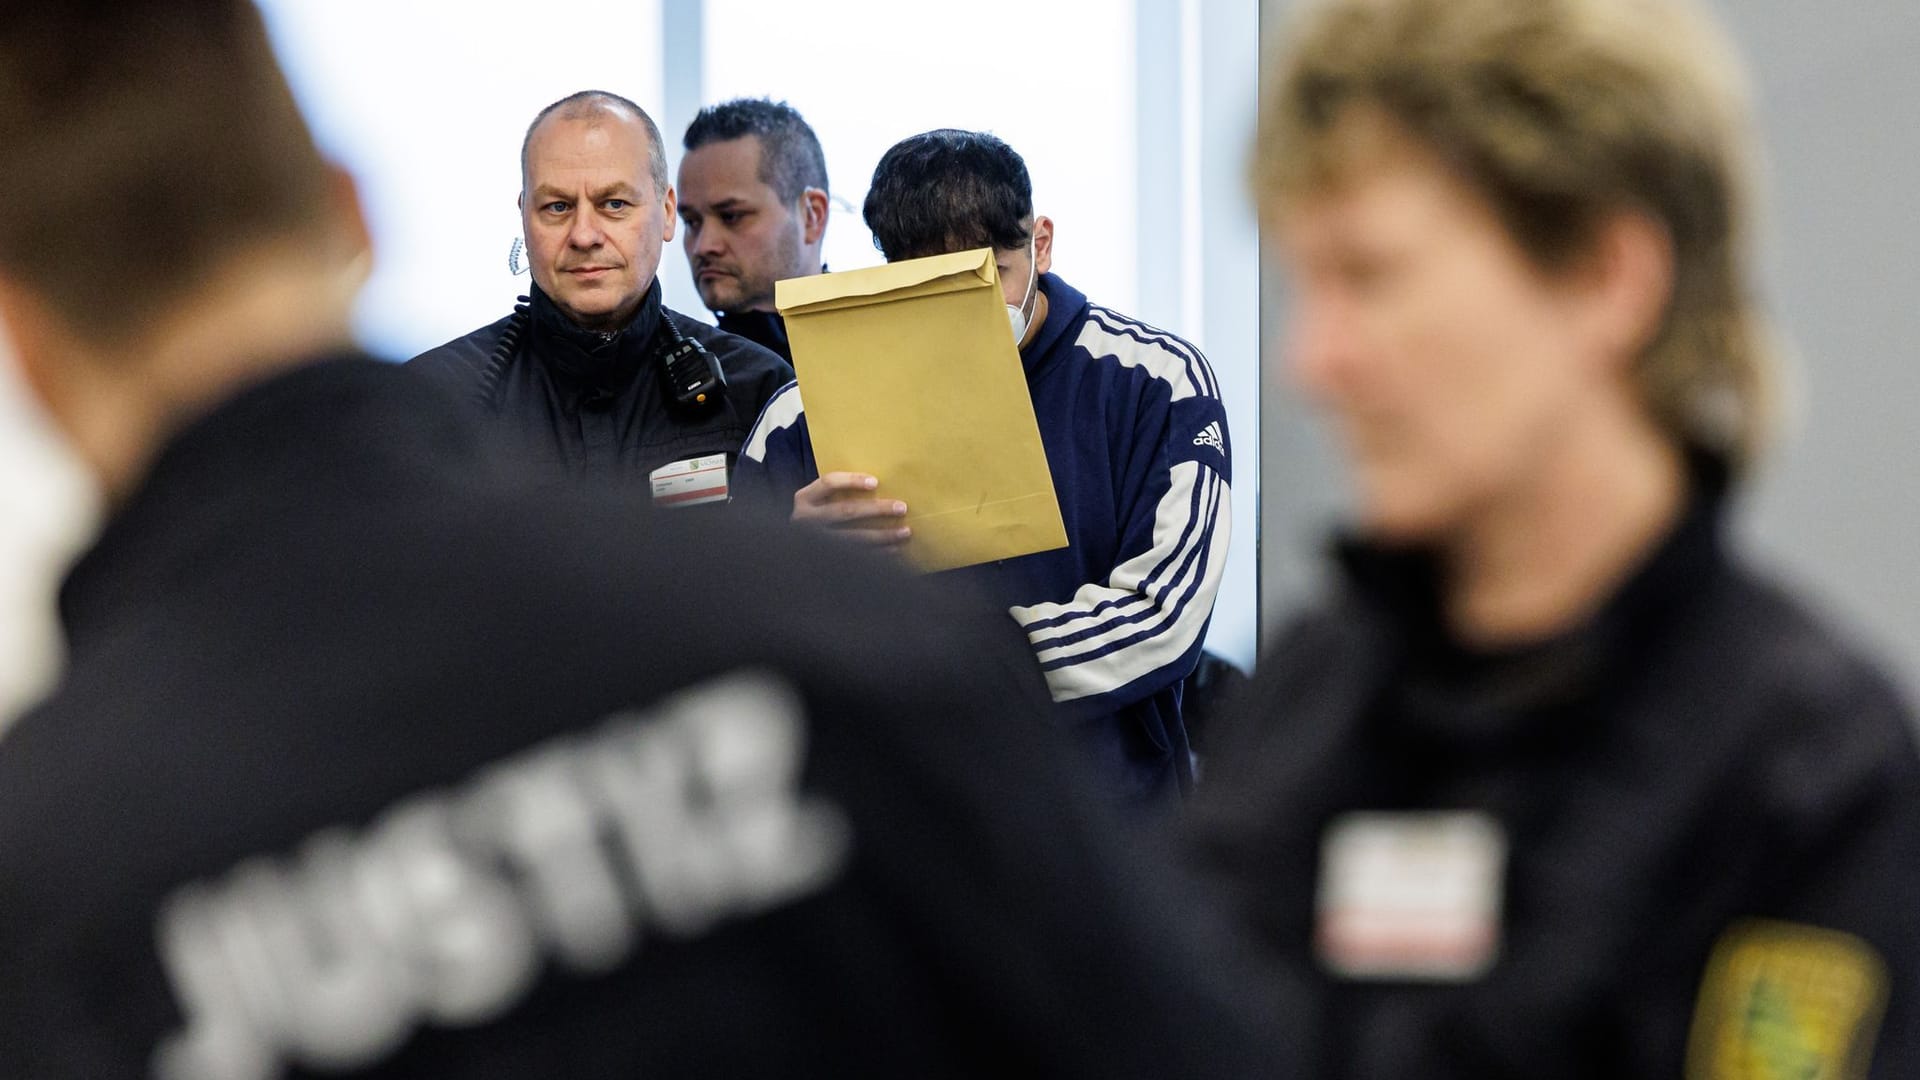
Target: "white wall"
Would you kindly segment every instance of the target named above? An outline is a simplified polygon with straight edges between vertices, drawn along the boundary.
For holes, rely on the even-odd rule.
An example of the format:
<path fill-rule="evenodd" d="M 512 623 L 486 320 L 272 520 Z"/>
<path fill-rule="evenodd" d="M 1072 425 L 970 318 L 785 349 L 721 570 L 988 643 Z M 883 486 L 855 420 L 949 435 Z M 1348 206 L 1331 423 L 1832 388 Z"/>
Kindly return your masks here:
<path fill-rule="evenodd" d="M 92 531 L 96 519 L 94 489 L 77 461 L 28 397 L 4 337 L 0 333 L 0 732 L 21 709 L 49 688 L 58 671 L 63 649 L 55 612 L 56 590 L 69 562 Z"/>
<path fill-rule="evenodd" d="M 518 235 L 519 147 L 527 125 L 540 108 L 579 89 L 603 89 L 628 97 L 657 115 L 660 103 L 660 0 L 542 0 L 537 4 L 476 3 L 462 0 L 258 0 L 282 63 L 322 148 L 356 174 L 374 233 L 376 268 L 356 314 L 362 340 L 374 351 L 400 360 L 502 317 L 529 282 L 507 270 L 508 245 Z"/>
<path fill-rule="evenodd" d="M 904 137 L 943 126 L 992 131 L 1022 153 L 1033 179 L 1036 210 L 1056 219 L 1055 271 L 1101 302 L 1122 310 L 1134 310 L 1136 248 L 1130 223 L 1135 199 L 1132 2 L 1035 3 L 1030 0 L 977 0 L 959 20 L 951 8 L 883 0 L 815 0 L 795 26 L 769 21 L 765 0 L 706 0 L 702 82 L 706 103 L 742 96 L 768 96 L 789 101 L 813 125 L 826 153 L 833 192 L 846 201 L 830 215 L 827 261 L 838 270 L 880 263 L 859 213 L 874 167 L 885 150 Z M 687 276 L 683 255 L 672 276 Z"/>

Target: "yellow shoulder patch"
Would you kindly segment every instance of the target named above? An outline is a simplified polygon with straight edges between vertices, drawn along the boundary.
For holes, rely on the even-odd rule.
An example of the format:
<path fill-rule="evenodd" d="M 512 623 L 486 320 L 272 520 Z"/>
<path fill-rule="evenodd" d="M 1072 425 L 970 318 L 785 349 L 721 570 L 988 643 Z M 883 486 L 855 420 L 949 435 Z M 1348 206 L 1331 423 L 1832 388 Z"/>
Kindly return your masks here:
<path fill-rule="evenodd" d="M 1852 935 L 1802 924 L 1753 920 L 1734 924 L 1715 945 L 1698 998 L 1688 1052 L 1687 1080 L 1859 1080 L 1866 1076 L 1889 989 L 1886 966 L 1870 945 Z"/>

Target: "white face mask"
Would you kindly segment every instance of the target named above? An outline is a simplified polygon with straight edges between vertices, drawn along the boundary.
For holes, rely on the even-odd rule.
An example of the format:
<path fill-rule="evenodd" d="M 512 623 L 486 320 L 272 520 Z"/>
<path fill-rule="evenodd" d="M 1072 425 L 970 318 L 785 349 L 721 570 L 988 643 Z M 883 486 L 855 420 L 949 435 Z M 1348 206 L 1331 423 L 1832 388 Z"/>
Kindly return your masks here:
<path fill-rule="evenodd" d="M 1030 272 L 1029 281 L 1024 292 L 1021 305 L 1006 305 L 1016 347 L 1022 342 L 1028 328 L 1028 305 L 1031 300 L 1037 279 L 1037 263 L 1035 256 L 1037 234 L 1030 233 L 1029 248 Z"/>

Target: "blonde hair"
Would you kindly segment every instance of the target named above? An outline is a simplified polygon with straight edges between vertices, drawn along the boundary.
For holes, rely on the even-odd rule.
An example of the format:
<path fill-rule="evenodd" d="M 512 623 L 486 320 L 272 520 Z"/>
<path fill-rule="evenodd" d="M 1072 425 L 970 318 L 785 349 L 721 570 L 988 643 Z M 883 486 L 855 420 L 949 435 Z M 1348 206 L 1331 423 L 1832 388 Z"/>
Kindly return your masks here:
<path fill-rule="evenodd" d="M 1750 139 L 1745 83 L 1733 52 L 1717 29 L 1683 0 L 1327 0 L 1306 9 L 1285 36 L 1263 102 L 1252 180 L 1262 205 L 1283 204 L 1336 188 L 1365 166 L 1351 137 L 1359 114 L 1380 114 L 1443 161 L 1489 204 L 1526 256 L 1545 271 L 1568 268 L 1591 252 L 1597 227 L 1622 210 L 1643 213 L 1669 233 L 1674 257 L 1673 291 L 1663 323 L 1634 368 L 1639 391 L 1652 416 L 1677 442 L 1713 453 L 1738 471 L 1752 462 L 1771 428 L 1775 378 L 1769 331 L 1750 290 L 1748 246 Z"/>

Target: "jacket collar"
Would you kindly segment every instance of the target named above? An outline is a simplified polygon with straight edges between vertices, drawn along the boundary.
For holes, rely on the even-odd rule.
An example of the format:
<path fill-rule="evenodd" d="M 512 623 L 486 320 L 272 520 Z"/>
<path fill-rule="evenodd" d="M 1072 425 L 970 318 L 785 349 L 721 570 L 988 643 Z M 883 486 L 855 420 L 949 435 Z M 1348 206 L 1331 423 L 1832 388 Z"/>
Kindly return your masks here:
<path fill-rule="evenodd" d="M 1029 380 L 1050 364 L 1070 329 L 1084 320 L 1089 303 L 1086 296 L 1051 272 L 1039 276 L 1037 288 L 1048 297 L 1048 314 L 1035 338 L 1021 352 L 1024 369 Z"/>
<path fill-rule="evenodd" d="M 645 364 L 650 342 L 662 317 L 662 289 L 656 275 L 632 320 L 618 332 L 606 333 L 579 328 L 536 284 L 530 288 L 532 354 L 554 373 L 557 380 L 586 389 L 616 389 L 627 384 Z"/>
<path fill-rule="evenodd" d="M 1456 641 L 1443 621 L 1437 557 L 1427 549 L 1389 548 L 1352 539 L 1341 542 L 1337 557 L 1353 594 L 1387 634 L 1382 646 L 1396 656 L 1385 709 L 1395 722 L 1448 739 L 1507 738 L 1521 734 L 1540 714 L 1582 708 L 1629 679 L 1662 627 L 1716 581 L 1727 564 L 1722 533 L 1729 474 L 1717 461 L 1696 453 L 1689 460 L 1690 497 L 1676 524 L 1594 614 L 1577 626 L 1543 641 L 1494 650 L 1470 648 Z"/>

